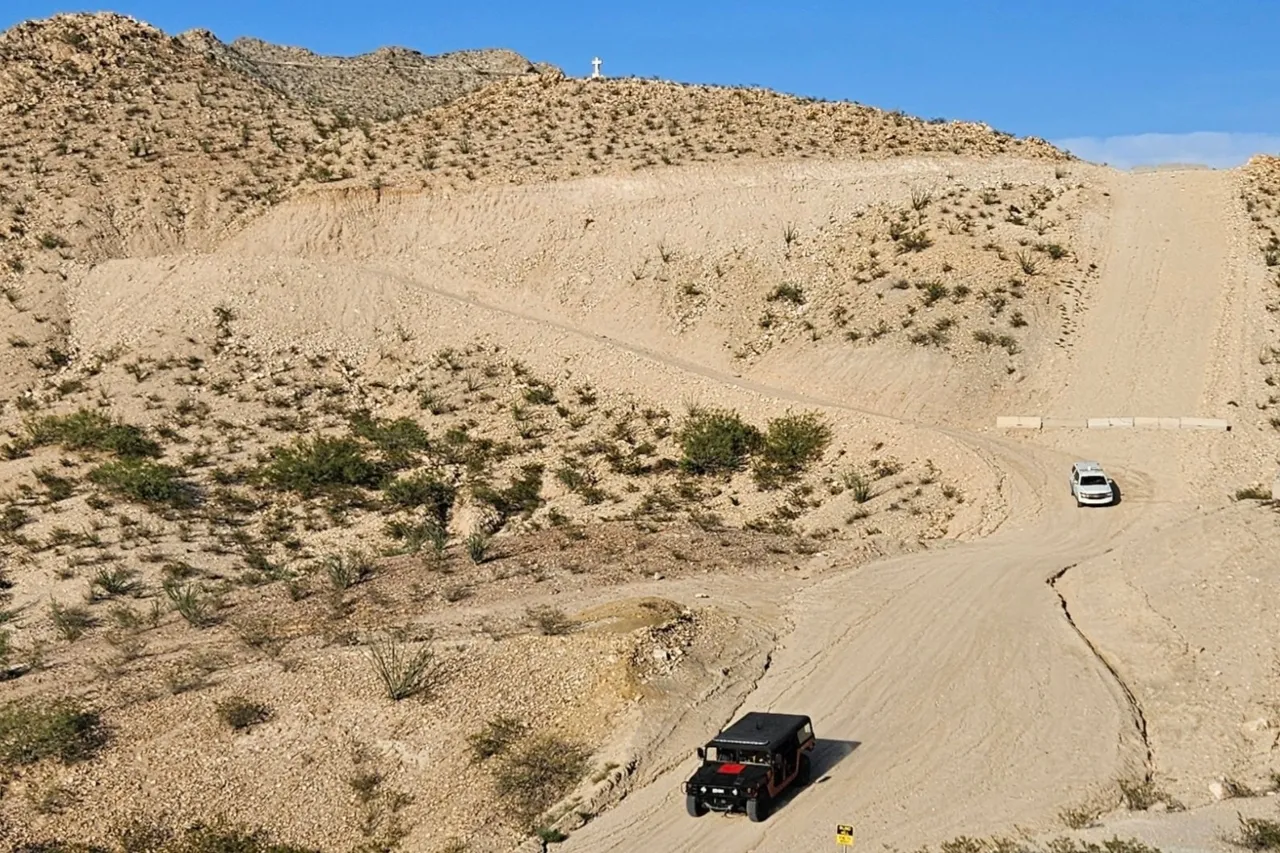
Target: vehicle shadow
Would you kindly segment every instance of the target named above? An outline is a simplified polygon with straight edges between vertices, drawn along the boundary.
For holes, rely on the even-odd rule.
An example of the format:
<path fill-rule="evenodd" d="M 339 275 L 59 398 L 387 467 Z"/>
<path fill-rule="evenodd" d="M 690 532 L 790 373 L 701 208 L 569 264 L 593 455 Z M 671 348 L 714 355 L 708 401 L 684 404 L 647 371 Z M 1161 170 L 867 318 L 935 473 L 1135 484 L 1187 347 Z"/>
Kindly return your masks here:
<path fill-rule="evenodd" d="M 861 745 L 861 741 L 856 741 L 822 738 L 817 738 L 815 747 L 810 755 L 811 777 L 813 785 L 828 781 L 830 771 Z"/>
<path fill-rule="evenodd" d="M 860 741 L 821 738 L 817 738 L 814 750 L 810 754 L 811 780 L 807 786 L 794 785 L 788 788 L 774 803 L 772 810 L 784 808 L 793 798 L 800 795 L 807 787 L 825 783 L 831 779 L 830 772 L 861 745 Z"/>
<path fill-rule="evenodd" d="M 1119 505 L 1122 501 L 1122 493 L 1121 488 L 1118 482 L 1112 480 L 1111 483 L 1113 495 L 1113 499 L 1110 506 L 1114 506 Z"/>

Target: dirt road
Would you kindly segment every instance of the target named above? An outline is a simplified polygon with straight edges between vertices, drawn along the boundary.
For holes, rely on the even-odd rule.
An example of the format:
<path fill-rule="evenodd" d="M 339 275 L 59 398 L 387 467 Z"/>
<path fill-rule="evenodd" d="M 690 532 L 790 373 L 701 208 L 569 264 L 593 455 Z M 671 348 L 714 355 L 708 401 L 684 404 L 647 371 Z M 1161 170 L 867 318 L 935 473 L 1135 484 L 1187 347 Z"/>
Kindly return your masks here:
<path fill-rule="evenodd" d="M 1014 516 L 989 539 L 880 563 L 830 579 L 797 595 L 789 604 L 794 632 L 784 638 L 746 707 L 812 714 L 820 739 L 815 784 L 790 799 L 764 824 L 713 814 L 697 820 L 686 816 L 678 784 L 694 765 L 692 758 L 577 832 L 560 849 L 567 851 L 784 851 L 825 849 L 837 823 L 853 823 L 862 848 L 935 842 L 956 835 L 1053 828 L 1060 808 L 1121 777 L 1142 778 L 1153 770 L 1141 707 L 1072 621 L 1069 609 L 1049 581 L 1073 565 L 1199 511 L 1174 479 L 1186 471 L 1177 459 L 1199 453 L 1189 433 L 1145 444 L 1130 437 L 1076 436 L 1028 439 L 975 434 L 961 437 L 995 455 L 1008 478 Z M 1240 303 L 1243 280 L 1231 262 L 1231 175 L 1198 171 L 1116 176 L 1114 209 L 1097 302 L 1083 322 L 1082 343 L 1061 376 L 1046 378 L 1062 415 L 1195 415 L 1209 386 L 1233 374 L 1220 363 L 1239 357 L 1239 347 L 1214 348 L 1224 314 Z M 1077 511 L 1067 492 L 1066 473 L 1072 456 L 1125 452 L 1117 463 L 1146 485 L 1118 506 L 1102 511 Z"/>

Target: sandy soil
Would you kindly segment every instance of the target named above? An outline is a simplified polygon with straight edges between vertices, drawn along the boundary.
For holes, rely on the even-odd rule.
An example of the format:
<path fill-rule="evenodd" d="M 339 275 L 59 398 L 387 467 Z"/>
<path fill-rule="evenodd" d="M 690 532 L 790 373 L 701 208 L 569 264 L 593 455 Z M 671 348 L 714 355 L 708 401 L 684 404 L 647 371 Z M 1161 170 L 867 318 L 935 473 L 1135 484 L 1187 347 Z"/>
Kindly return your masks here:
<path fill-rule="evenodd" d="M 324 79 L 292 65 L 283 83 L 227 63 L 205 34 L 174 42 L 120 19 L 76 17 L 7 33 L 3 91 L 15 93 L 4 160 L 6 362 L 0 369 L 4 701 L 73 696 L 99 710 L 112 735 L 89 762 L 5 760 L 0 841 L 101 841 L 129 819 L 173 826 L 228 818 L 322 850 L 541 851 L 534 828 L 568 833 L 555 850 L 782 851 L 824 849 L 837 822 L 856 825 L 860 847 L 937 845 L 955 837 L 1136 837 L 1166 850 L 1221 849 L 1236 812 L 1273 817 L 1280 766 L 1279 525 L 1263 490 L 1277 468 L 1275 280 L 1280 169 L 1264 158 L 1241 170 L 1109 171 L 975 125 L 936 125 L 863 107 L 645 81 L 588 84 L 546 71 L 483 87 L 426 113 L 366 126 L 336 117 L 334 105 L 406 108 L 425 93 L 396 88 L 361 96 L 359 61 Z M 810 713 L 819 737 L 816 780 L 758 825 L 738 816 L 687 817 L 679 789 L 699 744 L 746 708 Z M 765 485 L 754 465 L 712 477 L 683 472 L 681 429 L 694 405 L 729 408 L 760 429 L 792 413 L 819 416 L 830 434 L 783 487 Z M 193 505 L 140 500 L 102 474 L 112 455 L 40 436 L 40 418 L 94 410 L 139 427 L 200 499 Z M 267 478 L 275 455 L 314 434 L 350 439 L 401 484 L 449 490 L 441 553 L 432 553 L 420 494 L 404 504 L 386 480 L 315 494 Z M 509 755 L 473 760 L 467 740 L 500 715 L 587 751 L 585 761 L 535 814 L 518 818 L 499 784 Z M 1225 417 L 1231 431 L 996 431 L 1001 415 Z M 125 148 L 66 138 L 59 157 L 38 157 L 54 109 L 82 90 Z M 370 661 L 386 645 L 434 654 L 432 689 L 402 702 L 385 695 Z M 1117 506 L 1079 510 L 1067 492 L 1071 461 L 1099 459 L 1122 490 Z M 168 70 L 144 106 L 117 101 L 152 62 Z M 270 712 L 237 730 L 221 710 L 226 699 L 254 700 Z M 155 110 L 159 152 L 133 138 L 137 109 Z M 194 98 L 219 118 L 204 137 L 182 102 Z M 353 548 L 369 555 L 359 578 L 339 573 Z M 153 200 L 126 215 L 108 201 L 135 193 Z M 125 57 L 98 79 L 92 56 Z M 208 609 L 202 619 L 178 597 L 184 588 Z M 286 55 L 257 44 L 261 62 Z"/>

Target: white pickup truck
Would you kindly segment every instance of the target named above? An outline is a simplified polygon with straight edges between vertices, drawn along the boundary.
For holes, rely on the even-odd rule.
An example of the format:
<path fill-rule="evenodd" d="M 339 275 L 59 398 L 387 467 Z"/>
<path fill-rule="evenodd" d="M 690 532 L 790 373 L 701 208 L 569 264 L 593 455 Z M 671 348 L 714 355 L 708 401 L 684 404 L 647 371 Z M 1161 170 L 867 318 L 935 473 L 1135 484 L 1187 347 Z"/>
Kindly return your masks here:
<path fill-rule="evenodd" d="M 1077 461 L 1072 466 L 1070 480 L 1071 493 L 1075 499 L 1077 507 L 1088 505 L 1108 505 L 1114 502 L 1115 496 L 1113 481 L 1096 461 Z"/>

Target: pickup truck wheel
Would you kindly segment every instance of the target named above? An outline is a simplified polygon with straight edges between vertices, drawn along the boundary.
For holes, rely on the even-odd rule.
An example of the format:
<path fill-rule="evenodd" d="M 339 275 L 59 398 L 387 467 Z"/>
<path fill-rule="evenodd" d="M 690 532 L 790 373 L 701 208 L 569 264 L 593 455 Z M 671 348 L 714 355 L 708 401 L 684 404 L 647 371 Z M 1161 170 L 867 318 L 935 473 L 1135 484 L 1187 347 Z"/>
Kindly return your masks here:
<path fill-rule="evenodd" d="M 707 812 L 707 808 L 700 802 L 696 795 L 689 793 L 686 797 L 686 805 L 687 811 L 690 816 L 695 818 L 703 816 Z"/>
<path fill-rule="evenodd" d="M 807 753 L 800 757 L 799 764 L 799 768 L 796 781 L 801 787 L 810 784 L 812 771 L 810 757 Z"/>
<path fill-rule="evenodd" d="M 746 811 L 748 818 L 751 822 L 760 822 L 764 820 L 768 817 L 769 809 L 769 804 L 767 794 L 763 794 L 758 797 L 747 800 Z"/>

